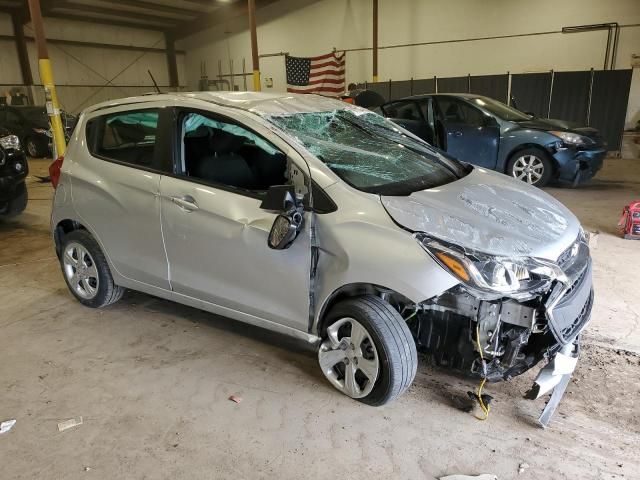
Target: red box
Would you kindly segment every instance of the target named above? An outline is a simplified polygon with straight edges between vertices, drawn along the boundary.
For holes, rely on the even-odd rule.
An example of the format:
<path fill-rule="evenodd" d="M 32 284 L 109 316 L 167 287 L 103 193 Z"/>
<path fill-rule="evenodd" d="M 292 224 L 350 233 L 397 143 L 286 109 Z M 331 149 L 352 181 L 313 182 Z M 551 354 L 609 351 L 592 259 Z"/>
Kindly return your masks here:
<path fill-rule="evenodd" d="M 621 233 L 625 239 L 633 239 L 640 240 L 640 200 L 637 200 L 624 207 L 618 226 Z"/>

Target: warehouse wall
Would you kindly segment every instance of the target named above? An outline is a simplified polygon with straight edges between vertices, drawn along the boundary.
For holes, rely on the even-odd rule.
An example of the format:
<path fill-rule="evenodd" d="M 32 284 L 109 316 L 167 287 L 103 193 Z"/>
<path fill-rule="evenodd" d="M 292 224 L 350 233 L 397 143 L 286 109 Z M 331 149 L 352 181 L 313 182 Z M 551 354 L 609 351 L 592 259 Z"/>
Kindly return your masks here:
<path fill-rule="evenodd" d="M 76 112 L 89 105 L 106 100 L 145 93 L 155 90 L 147 71 L 151 70 L 159 85 L 169 85 L 166 56 L 164 52 L 147 52 L 88 47 L 49 44 L 49 53 L 52 61 L 60 102 L 65 110 Z M 160 48 L 164 48 L 164 38 L 161 32 L 45 18 L 45 29 L 48 38 Z M 10 84 L 21 84 L 22 80 L 14 40 L 0 40 L 0 84 L 1 93 L 10 88 Z M 34 42 L 28 42 L 29 59 L 35 84 L 40 83 L 38 68 L 37 50 Z M 13 35 L 11 20 L 8 15 L 0 14 L 0 35 Z M 179 77 L 181 85 L 186 83 L 184 72 L 184 55 L 177 55 Z M 36 87 L 34 91 L 37 104 L 43 102 L 42 89 Z M 32 26 L 28 23 L 25 27 L 25 35 L 33 36 Z"/>
<path fill-rule="evenodd" d="M 379 0 L 379 46 L 409 43 L 540 32 L 556 31 L 566 26 L 617 21 L 621 24 L 640 24 L 640 5 L 637 0 L 618 0 L 611 2 L 596 0 L 541 0 L 534 2 L 527 0 L 459 0 L 455 2 L 444 0 Z M 385 49 L 380 50 L 379 79 L 400 79 L 506 72 L 525 72 L 549 70 L 578 70 L 602 67 L 606 42 L 606 30 L 586 33 L 568 34 L 555 33 L 537 36 Z M 371 0 L 284 0 L 257 11 L 260 54 L 286 51 L 295 56 L 310 56 L 326 53 L 332 49 L 351 49 L 371 46 Z M 218 61 L 222 60 L 223 72 L 229 73 L 229 59 L 234 60 L 234 71 L 238 73 L 244 57 L 250 72 L 250 46 L 246 18 L 241 18 L 185 39 L 180 45 L 187 50 L 186 71 L 189 88 L 197 88 L 201 62 L 206 61 L 209 78 L 218 74 Z M 347 53 L 347 82 L 371 80 L 371 51 Z M 630 55 L 640 48 L 640 26 L 622 28 L 616 68 L 630 68 Z M 280 91 L 287 88 L 283 57 L 261 58 L 262 77 L 273 77 L 273 90 Z"/>

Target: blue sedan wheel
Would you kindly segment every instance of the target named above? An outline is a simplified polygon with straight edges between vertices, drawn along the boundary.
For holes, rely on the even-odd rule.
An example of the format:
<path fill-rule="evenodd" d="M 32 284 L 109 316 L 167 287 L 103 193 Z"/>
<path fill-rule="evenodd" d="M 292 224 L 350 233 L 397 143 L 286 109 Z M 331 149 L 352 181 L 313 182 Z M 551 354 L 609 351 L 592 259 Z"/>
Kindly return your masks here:
<path fill-rule="evenodd" d="M 545 186 L 551 178 L 552 174 L 552 165 L 544 153 L 534 149 L 527 149 L 515 153 L 512 157 L 508 164 L 507 173 L 514 177 L 514 178 L 539 187 Z"/>

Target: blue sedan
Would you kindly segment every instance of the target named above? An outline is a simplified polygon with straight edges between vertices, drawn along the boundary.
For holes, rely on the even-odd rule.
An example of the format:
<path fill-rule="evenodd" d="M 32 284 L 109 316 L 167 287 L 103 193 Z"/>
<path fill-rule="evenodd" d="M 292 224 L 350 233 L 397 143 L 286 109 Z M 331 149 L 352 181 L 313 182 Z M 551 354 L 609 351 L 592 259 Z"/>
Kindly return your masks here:
<path fill-rule="evenodd" d="M 558 120 L 536 118 L 488 97 L 471 94 L 430 94 L 410 97 L 384 104 L 379 108 L 382 114 L 446 153 L 465 162 L 502 172 L 533 185 L 541 187 L 553 181 L 575 186 L 593 177 L 602 166 L 606 153 L 606 148 L 597 130 Z"/>

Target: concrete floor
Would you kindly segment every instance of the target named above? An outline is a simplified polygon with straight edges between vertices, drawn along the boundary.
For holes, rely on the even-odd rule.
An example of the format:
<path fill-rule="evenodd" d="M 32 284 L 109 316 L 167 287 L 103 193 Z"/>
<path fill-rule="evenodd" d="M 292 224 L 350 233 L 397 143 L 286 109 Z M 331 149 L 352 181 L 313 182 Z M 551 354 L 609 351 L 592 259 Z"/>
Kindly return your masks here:
<path fill-rule="evenodd" d="M 578 215 L 588 230 L 599 232 L 594 254 L 597 297 L 594 318 L 585 335 L 585 347 L 576 375 L 550 429 L 542 430 L 533 421 L 545 403 L 522 400 L 522 394 L 530 385 L 533 371 L 513 381 L 487 387 L 496 400 L 489 421 L 481 422 L 462 410 L 472 383 L 421 363 L 414 386 L 394 404 L 376 410 L 341 396 L 322 378 L 312 351 L 300 344 L 253 327 L 137 293 L 127 293 L 119 304 L 97 311 L 82 307 L 67 291 L 51 246 L 48 223 L 52 190 L 32 175 L 46 175 L 47 161 L 31 161 L 30 202 L 27 211 L 18 218 L 0 222 L 0 420 L 18 419 L 12 430 L 0 436 L 0 479 L 55 479 L 223 479 L 378 478 L 431 479 L 454 473 L 496 473 L 500 479 L 588 479 L 639 478 L 640 410 L 640 357 L 631 352 L 640 352 L 640 304 L 637 293 L 637 267 L 640 263 L 640 243 L 619 239 L 614 229 L 622 206 L 640 195 L 640 156 L 635 151 L 626 159 L 611 159 L 596 180 L 576 190 L 548 189 Z M 82 415 L 83 425 L 58 433 L 57 422 Z M 239 405 L 228 400 L 231 394 L 243 398 Z M 529 465 L 519 475 L 519 464 Z"/>

